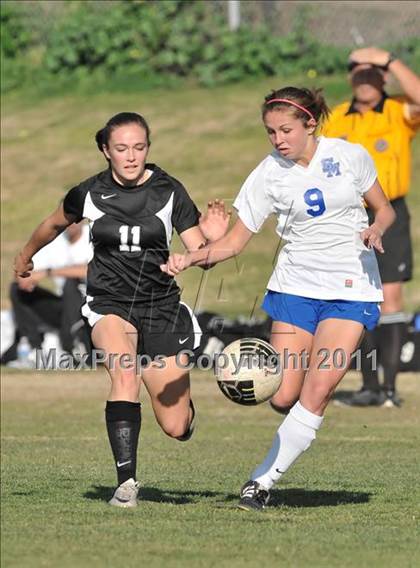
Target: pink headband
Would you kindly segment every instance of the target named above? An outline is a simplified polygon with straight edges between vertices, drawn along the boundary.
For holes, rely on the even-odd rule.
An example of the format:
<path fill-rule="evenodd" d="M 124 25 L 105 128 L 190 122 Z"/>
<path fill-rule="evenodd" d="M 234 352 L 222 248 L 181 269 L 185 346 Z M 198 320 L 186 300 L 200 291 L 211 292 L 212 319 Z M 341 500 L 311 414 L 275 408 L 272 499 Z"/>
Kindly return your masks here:
<path fill-rule="evenodd" d="M 267 105 L 272 103 L 279 102 L 287 103 L 301 110 L 307 114 L 308 115 L 316 122 L 316 120 L 312 113 L 309 110 L 295 102 L 291 100 L 282 98 L 275 98 L 265 102 L 266 106 Z"/>

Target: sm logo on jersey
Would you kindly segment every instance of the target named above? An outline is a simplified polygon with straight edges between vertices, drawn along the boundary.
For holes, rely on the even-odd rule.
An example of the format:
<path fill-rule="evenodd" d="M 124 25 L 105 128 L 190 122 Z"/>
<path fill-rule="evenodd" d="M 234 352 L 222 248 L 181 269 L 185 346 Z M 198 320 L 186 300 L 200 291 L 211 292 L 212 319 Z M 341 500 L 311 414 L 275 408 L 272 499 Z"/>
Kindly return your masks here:
<path fill-rule="evenodd" d="M 339 176 L 341 173 L 339 168 L 340 166 L 339 162 L 333 162 L 334 158 L 327 158 L 322 160 L 321 159 L 322 167 L 322 171 L 327 174 L 327 177 Z"/>

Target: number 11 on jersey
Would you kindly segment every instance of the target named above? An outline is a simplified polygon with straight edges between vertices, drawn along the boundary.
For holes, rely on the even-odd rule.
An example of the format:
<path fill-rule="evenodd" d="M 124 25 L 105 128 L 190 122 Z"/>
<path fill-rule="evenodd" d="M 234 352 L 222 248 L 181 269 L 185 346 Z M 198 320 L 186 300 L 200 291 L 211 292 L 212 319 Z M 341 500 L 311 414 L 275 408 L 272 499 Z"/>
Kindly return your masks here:
<path fill-rule="evenodd" d="M 119 250 L 123 252 L 134 252 L 141 251 L 140 242 L 140 226 L 133 226 L 123 225 L 119 227 L 120 239 L 120 243 Z M 129 232 L 131 228 L 131 244 L 129 244 Z"/>

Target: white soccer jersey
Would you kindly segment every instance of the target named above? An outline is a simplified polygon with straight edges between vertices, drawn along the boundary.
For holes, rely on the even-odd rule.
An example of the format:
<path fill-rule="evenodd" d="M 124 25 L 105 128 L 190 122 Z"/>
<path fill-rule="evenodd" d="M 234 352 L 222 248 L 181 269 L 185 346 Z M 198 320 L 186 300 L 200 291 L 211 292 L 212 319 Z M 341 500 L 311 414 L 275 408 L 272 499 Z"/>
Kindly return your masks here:
<path fill-rule="evenodd" d="M 368 220 L 363 203 L 363 194 L 371 188 L 377 176 L 373 160 L 362 146 L 339 139 L 320 137 L 316 151 L 307 169 L 274 151 L 261 162 L 244 183 L 234 203 L 240 218 L 249 230 L 257 233 L 268 216 L 274 213 L 278 217 L 277 232 L 285 243 L 278 257 L 276 266 L 267 287 L 271 290 L 318 299 L 338 299 L 360 301 L 383 301 L 382 288 L 375 253 L 364 245 L 360 237 L 361 231 L 368 227 Z"/>

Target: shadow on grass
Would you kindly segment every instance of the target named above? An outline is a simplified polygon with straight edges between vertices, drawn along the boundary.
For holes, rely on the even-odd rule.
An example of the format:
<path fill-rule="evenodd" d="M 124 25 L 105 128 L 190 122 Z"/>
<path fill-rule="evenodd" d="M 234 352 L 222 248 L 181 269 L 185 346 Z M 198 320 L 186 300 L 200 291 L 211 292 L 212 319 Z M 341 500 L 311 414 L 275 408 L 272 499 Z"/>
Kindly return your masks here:
<path fill-rule="evenodd" d="M 349 504 L 358 504 L 370 502 L 369 501 L 372 494 L 364 492 L 336 491 L 308 490 L 295 488 L 290 488 L 283 490 L 272 490 L 269 506 L 285 506 L 299 508 L 337 506 Z"/>
<path fill-rule="evenodd" d="M 272 490 L 269 507 L 273 507 L 288 506 L 286 507 L 305 508 L 335 506 L 350 504 L 359 504 L 369 502 L 371 493 L 361 492 L 309 490 L 293 488 L 280 490 Z M 238 494 L 227 494 L 211 491 L 196 491 L 164 490 L 154 487 L 140 487 L 139 500 L 144 501 L 176 504 L 180 505 L 197 503 L 206 498 L 214 498 L 218 506 L 230 506 L 238 501 Z M 86 499 L 102 501 L 108 501 L 111 497 L 115 488 L 107 486 L 93 486 L 92 490 L 88 491 L 83 495 Z"/>
<path fill-rule="evenodd" d="M 190 491 L 164 490 L 154 487 L 147 487 L 141 486 L 139 494 L 139 500 L 144 501 L 178 504 L 198 503 L 201 499 L 212 497 L 226 497 L 229 499 L 237 498 L 237 495 L 226 495 L 222 493 L 210 491 Z M 92 490 L 86 492 L 83 496 L 87 499 L 93 500 L 108 501 L 112 496 L 115 487 L 103 486 L 93 486 Z"/>

